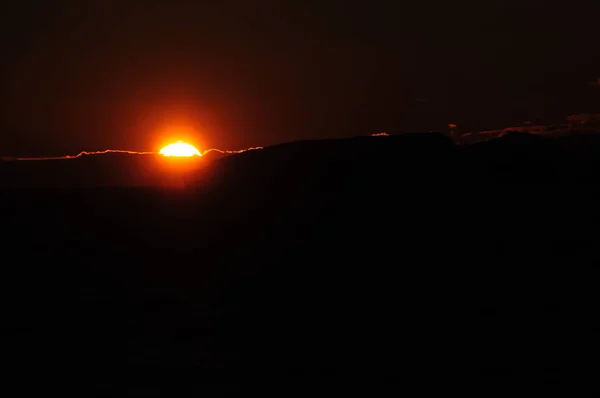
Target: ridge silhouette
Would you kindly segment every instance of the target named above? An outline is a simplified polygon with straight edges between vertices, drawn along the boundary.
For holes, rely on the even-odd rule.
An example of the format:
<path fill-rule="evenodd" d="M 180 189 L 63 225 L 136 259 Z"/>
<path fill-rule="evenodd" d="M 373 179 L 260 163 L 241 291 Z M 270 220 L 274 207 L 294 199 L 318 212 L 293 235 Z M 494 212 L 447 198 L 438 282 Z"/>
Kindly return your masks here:
<path fill-rule="evenodd" d="M 348 379 L 416 387 L 437 381 L 431 388 L 446 392 L 448 386 L 486 388 L 499 379 L 507 388 L 528 380 L 543 385 L 577 376 L 572 366 L 595 341 L 598 268 L 592 265 L 597 261 L 600 135 L 544 137 L 515 133 L 488 142 L 458 146 L 443 134 L 416 134 L 295 142 L 216 158 L 211 161 L 173 166 L 186 189 L 167 189 L 148 185 L 143 188 L 116 184 L 57 185 L 25 189 L 6 189 L 26 175 L 63 172 L 77 168 L 83 179 L 108 168 L 120 175 L 165 168 L 164 158 L 113 154 L 61 162 L 5 162 L 1 164 L 4 273 L 1 286 L 5 361 L 34 375 L 33 361 L 49 373 L 58 355 L 69 365 L 61 369 L 87 385 L 112 390 L 120 387 L 118 374 L 141 386 L 173 392 L 175 384 L 203 391 L 225 385 L 228 379 L 320 380 L 353 391 Z"/>

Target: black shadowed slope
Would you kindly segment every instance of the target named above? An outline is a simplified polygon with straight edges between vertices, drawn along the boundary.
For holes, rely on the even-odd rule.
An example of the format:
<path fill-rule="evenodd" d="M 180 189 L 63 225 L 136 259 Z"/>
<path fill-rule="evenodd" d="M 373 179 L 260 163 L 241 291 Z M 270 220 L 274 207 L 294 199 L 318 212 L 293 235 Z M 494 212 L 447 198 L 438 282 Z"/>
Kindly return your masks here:
<path fill-rule="evenodd" d="M 357 381 L 374 380 L 446 390 L 449 383 L 472 387 L 477 384 L 494 391 L 492 380 L 508 385 L 526 380 L 535 383 L 563 382 L 576 373 L 572 366 L 580 350 L 591 352 L 598 301 L 595 297 L 598 217 L 598 136 L 550 138 L 514 135 L 466 147 L 456 147 L 442 135 L 426 134 L 291 143 L 224 157 L 186 176 L 186 190 L 136 189 L 7 190 L 2 193 L 5 262 L 3 284 L 5 355 L 17 376 L 33 373 L 33 362 L 45 369 L 76 374 L 89 391 L 102 391 L 128 384 L 173 393 L 178 387 L 193 385 L 200 390 L 227 382 L 286 380 L 289 376 L 304 383 L 327 380 L 352 391 Z"/>
<path fill-rule="evenodd" d="M 0 180 L 3 189 L 66 189 L 75 188 L 79 189 L 115 187 L 164 188 L 172 188 L 183 187 L 183 175 L 191 170 L 202 168 L 206 164 L 223 156 L 220 152 L 213 151 L 202 157 L 180 158 L 169 158 L 154 154 L 133 154 L 112 152 L 108 153 L 83 155 L 77 158 L 57 158 L 46 160 L 17 160 L 13 158 L 0 158 Z"/>

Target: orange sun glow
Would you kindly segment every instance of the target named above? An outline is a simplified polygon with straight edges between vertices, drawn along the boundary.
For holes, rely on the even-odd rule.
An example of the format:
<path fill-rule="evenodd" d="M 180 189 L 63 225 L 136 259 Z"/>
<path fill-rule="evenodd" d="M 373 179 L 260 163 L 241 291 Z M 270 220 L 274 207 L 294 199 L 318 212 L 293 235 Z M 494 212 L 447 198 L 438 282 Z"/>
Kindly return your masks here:
<path fill-rule="evenodd" d="M 191 145 L 183 142 L 178 140 L 178 142 L 168 145 L 161 149 L 159 153 L 164 156 L 186 157 L 197 156 L 202 156 L 198 149 Z"/>

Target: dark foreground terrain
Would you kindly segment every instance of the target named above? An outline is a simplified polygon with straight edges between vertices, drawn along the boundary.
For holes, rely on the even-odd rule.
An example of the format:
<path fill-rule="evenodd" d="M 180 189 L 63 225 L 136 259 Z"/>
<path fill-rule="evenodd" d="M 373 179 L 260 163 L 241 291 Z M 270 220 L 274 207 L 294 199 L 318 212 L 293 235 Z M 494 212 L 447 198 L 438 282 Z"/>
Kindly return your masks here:
<path fill-rule="evenodd" d="M 184 391 L 224 393 L 258 383 L 283 393 L 371 393 L 382 390 L 458 393 L 472 391 L 484 396 L 567 386 L 571 393 L 588 387 L 583 381 L 597 374 L 598 317 L 600 313 L 598 254 L 600 179 L 600 137 L 591 135 L 555 138 L 510 134 L 497 140 L 458 148 L 442 135 L 411 135 L 293 143 L 226 157 L 186 176 L 186 189 L 131 188 L 41 189 L 3 190 L 0 202 L 2 219 L 1 338 L 2 377 L 22 390 L 49 391 L 77 388 L 84 395 L 174 396 Z"/>

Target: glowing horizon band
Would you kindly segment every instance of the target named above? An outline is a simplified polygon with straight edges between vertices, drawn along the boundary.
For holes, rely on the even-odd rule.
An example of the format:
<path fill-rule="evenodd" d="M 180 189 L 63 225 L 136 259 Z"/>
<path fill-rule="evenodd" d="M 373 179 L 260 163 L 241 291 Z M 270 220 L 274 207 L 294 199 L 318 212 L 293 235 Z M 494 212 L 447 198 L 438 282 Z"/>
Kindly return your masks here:
<path fill-rule="evenodd" d="M 96 151 L 83 151 L 75 155 L 69 155 L 50 157 L 14 157 L 8 156 L 0 157 L 0 160 L 7 161 L 32 161 L 55 160 L 75 159 L 89 155 L 99 155 L 111 153 L 118 153 L 134 155 L 160 155 L 164 157 L 172 157 L 170 156 L 166 156 L 157 151 L 135 151 L 112 149 L 106 149 L 108 150 Z M 200 156 L 196 155 L 195 156 L 201 157 L 211 152 L 216 152 L 224 154 L 234 154 L 246 152 L 246 151 L 263 149 L 263 147 L 252 147 L 247 149 L 235 150 L 222 150 L 217 148 L 213 148 L 200 152 Z"/>

